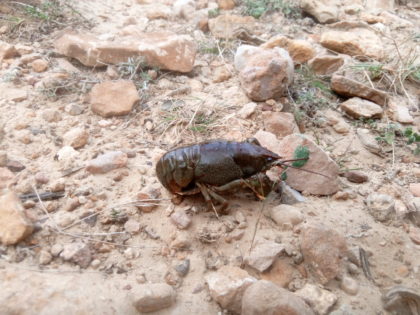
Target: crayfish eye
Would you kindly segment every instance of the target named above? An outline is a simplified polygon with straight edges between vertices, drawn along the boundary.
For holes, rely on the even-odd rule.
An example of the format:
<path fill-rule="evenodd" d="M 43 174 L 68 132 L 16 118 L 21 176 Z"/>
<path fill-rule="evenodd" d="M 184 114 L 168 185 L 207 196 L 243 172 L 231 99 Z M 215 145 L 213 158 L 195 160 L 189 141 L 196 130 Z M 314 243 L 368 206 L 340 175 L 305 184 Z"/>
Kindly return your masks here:
<path fill-rule="evenodd" d="M 272 157 L 268 157 L 267 160 L 267 162 L 272 162 L 274 159 Z"/>

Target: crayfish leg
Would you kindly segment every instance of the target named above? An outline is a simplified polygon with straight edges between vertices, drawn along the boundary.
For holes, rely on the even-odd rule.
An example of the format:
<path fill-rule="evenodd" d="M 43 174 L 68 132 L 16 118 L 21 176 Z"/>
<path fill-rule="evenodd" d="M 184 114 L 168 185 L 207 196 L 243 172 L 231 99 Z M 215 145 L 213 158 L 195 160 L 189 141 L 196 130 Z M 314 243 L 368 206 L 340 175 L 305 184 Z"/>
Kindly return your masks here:
<path fill-rule="evenodd" d="M 216 216 L 218 211 L 224 212 L 228 205 L 228 201 L 209 188 L 202 184 L 198 183 L 197 184 L 197 185 L 200 189 L 203 196 L 208 206 L 209 210 L 213 210 L 216 212 Z M 211 198 L 215 199 L 216 201 L 220 203 L 219 209 L 217 210 L 215 209 Z"/>

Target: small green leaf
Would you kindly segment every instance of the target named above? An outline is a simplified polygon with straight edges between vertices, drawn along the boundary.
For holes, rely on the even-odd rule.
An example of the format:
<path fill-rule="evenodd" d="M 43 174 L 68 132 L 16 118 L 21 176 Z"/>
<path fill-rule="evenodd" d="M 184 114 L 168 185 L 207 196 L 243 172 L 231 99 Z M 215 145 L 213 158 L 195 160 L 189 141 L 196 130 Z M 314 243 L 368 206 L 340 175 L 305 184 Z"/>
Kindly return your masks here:
<path fill-rule="evenodd" d="M 408 137 L 412 135 L 413 133 L 413 131 L 411 127 L 409 127 L 405 129 L 404 134 L 407 138 Z"/>
<path fill-rule="evenodd" d="M 287 173 L 285 172 L 284 171 L 281 175 L 281 180 L 283 180 L 283 181 L 287 180 Z"/>
<path fill-rule="evenodd" d="M 310 153 L 308 148 L 304 146 L 299 145 L 295 150 L 294 153 L 294 159 L 303 159 L 305 160 L 296 161 L 292 163 L 292 166 L 296 167 L 300 167 L 304 166 L 307 162 L 309 158 L 309 153 Z"/>
<path fill-rule="evenodd" d="M 407 145 L 408 143 L 409 145 L 413 143 L 415 141 L 415 137 L 413 136 L 409 136 L 407 141 Z"/>

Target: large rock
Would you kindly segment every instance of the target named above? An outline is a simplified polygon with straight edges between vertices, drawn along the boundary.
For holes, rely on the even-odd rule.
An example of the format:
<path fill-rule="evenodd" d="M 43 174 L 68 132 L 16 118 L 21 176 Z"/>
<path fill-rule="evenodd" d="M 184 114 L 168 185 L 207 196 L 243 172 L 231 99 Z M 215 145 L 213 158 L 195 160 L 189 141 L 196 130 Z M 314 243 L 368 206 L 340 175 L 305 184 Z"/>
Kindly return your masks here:
<path fill-rule="evenodd" d="M 277 98 L 285 94 L 289 86 L 293 81 L 293 76 L 294 72 L 293 63 L 287 51 L 283 49 L 276 47 L 272 49 L 267 49 L 246 45 L 242 45 L 237 50 L 235 57 L 235 67 L 239 72 L 239 76 L 242 87 L 249 98 L 255 101 L 263 101 L 274 98 Z"/>
<path fill-rule="evenodd" d="M 179 35 L 169 32 L 161 32 L 137 34 L 134 36 L 119 37 L 112 41 L 102 40 L 94 35 L 90 34 L 80 34 L 73 32 L 68 32 L 61 36 L 55 43 L 55 47 L 58 53 L 77 59 L 84 65 L 92 67 L 101 67 L 111 64 L 117 64 L 128 61 L 128 58 L 142 57 L 149 67 L 157 67 L 166 70 L 184 72 L 190 72 L 193 68 L 196 52 L 196 47 L 190 36 Z"/>
<path fill-rule="evenodd" d="M 306 146 L 309 150 L 309 159 L 303 168 L 323 174 L 324 176 L 310 173 L 297 169 L 287 168 L 287 176 L 286 183 L 291 187 L 299 191 L 311 194 L 320 195 L 328 195 L 333 194 L 339 190 L 339 184 L 338 179 L 339 167 L 327 154 L 312 141 L 300 134 L 294 134 L 287 136 L 282 140 L 278 153 L 285 159 L 293 159 L 295 150 L 299 146 Z"/>
<path fill-rule="evenodd" d="M 211 273 L 205 277 L 212 297 L 222 308 L 230 310 L 237 313 L 240 313 L 241 309 L 243 295 L 246 289 L 253 283 L 257 281 L 254 277 L 250 276 L 246 271 L 237 267 L 229 266 L 223 266 L 216 272 Z"/>
<path fill-rule="evenodd" d="M 144 313 L 154 312 L 171 306 L 175 302 L 176 296 L 175 290 L 169 285 L 165 283 L 156 283 L 154 284 L 143 284 L 136 287 L 131 292 L 133 303 L 136 308 L 139 312 Z"/>
<path fill-rule="evenodd" d="M 210 31 L 214 37 L 218 38 L 229 39 L 237 37 L 241 31 L 245 31 L 251 34 L 255 26 L 255 19 L 250 16 L 245 16 L 225 14 L 212 19 L 208 21 Z"/>
<path fill-rule="evenodd" d="M 299 132 L 299 129 L 295 121 L 294 115 L 290 113 L 284 112 L 263 112 L 262 115 L 263 120 L 266 130 L 274 134 L 278 138 L 282 138 L 288 135 Z"/>
<path fill-rule="evenodd" d="M 106 81 L 95 85 L 92 89 L 89 96 L 92 111 L 97 114 L 107 118 L 108 117 L 126 115 L 131 111 L 133 106 L 140 100 L 136 87 L 132 81 L 124 80 L 117 81 Z"/>
<path fill-rule="evenodd" d="M 278 205 L 278 206 L 270 208 L 268 212 L 268 216 L 278 225 L 283 229 L 292 229 L 296 225 L 302 222 L 304 218 L 303 214 L 298 208 L 291 205 L 283 204 Z"/>
<path fill-rule="evenodd" d="M 347 114 L 352 117 L 357 119 L 364 118 L 368 119 L 371 118 L 381 118 L 383 113 L 382 107 L 373 102 L 356 97 L 354 97 L 340 104 L 340 108 Z"/>
<path fill-rule="evenodd" d="M 371 101 L 382 106 L 386 104 L 388 97 L 387 93 L 380 90 L 375 89 L 363 83 L 349 77 L 344 76 L 339 74 L 333 74 L 331 81 L 331 89 L 338 94 L 348 97 L 352 97 L 354 96 L 366 99 Z"/>
<path fill-rule="evenodd" d="M 322 284 L 326 284 L 344 271 L 344 259 L 347 255 L 347 246 L 345 238 L 340 234 L 334 230 L 323 226 L 307 226 L 302 229 L 302 232 L 300 242 L 301 250 L 305 262 L 309 268 L 317 277 Z"/>
<path fill-rule="evenodd" d="M 263 48 L 270 49 L 276 47 L 280 47 L 286 49 L 291 57 L 295 64 L 302 64 L 306 62 L 315 56 L 315 50 L 309 42 L 304 40 L 296 40 L 290 39 L 283 35 L 277 35 L 270 39 L 265 43 L 259 46 Z"/>
<path fill-rule="evenodd" d="M 320 23 L 332 23 L 338 21 L 339 10 L 339 6 L 341 1 L 337 0 L 329 1 L 331 0 L 302 0 L 300 4 L 303 11 L 312 16 Z"/>
<path fill-rule="evenodd" d="M 369 58 L 380 60 L 384 57 L 384 51 L 382 41 L 374 32 L 364 26 L 343 24 L 346 22 L 339 24 L 337 22 L 337 29 L 330 30 L 325 32 L 321 35 L 320 43 L 325 47 L 329 49 L 337 52 L 364 59 Z"/>
<path fill-rule="evenodd" d="M 314 313 L 304 300 L 287 290 L 280 287 L 269 281 L 264 280 L 260 280 L 250 286 L 245 292 L 242 303 L 242 315 L 264 315 L 268 314 L 291 315 L 313 315 Z"/>
<path fill-rule="evenodd" d="M 247 265 L 252 267 L 260 272 L 267 270 L 273 263 L 276 258 L 284 251 L 284 245 L 273 242 L 265 241 L 260 241 L 255 243 L 255 244 L 249 255 L 245 257 L 245 262 Z"/>
<path fill-rule="evenodd" d="M 101 174 L 106 173 L 115 169 L 125 167 L 128 161 L 127 154 L 121 151 L 111 151 L 106 153 L 105 153 L 90 161 L 86 167 L 87 171 L 93 174 Z"/>
<path fill-rule="evenodd" d="M 388 220 L 392 218 L 395 212 L 395 199 L 389 195 L 376 193 L 372 193 L 366 198 L 365 203 L 367 207 L 368 212 L 378 221 L 383 222 Z"/>
<path fill-rule="evenodd" d="M 329 314 L 329 312 L 336 302 L 338 298 L 335 294 L 329 291 L 312 284 L 306 284 L 303 288 L 296 291 L 295 294 L 299 296 L 308 303 L 317 314 L 322 315 Z"/>
<path fill-rule="evenodd" d="M 340 56 L 326 55 L 322 55 L 324 56 L 317 56 L 312 59 L 308 62 L 309 67 L 312 69 L 315 74 L 320 75 L 329 75 L 333 73 L 339 69 L 344 63 L 344 58 Z"/>
<path fill-rule="evenodd" d="M 18 243 L 24 239 L 28 236 L 33 232 L 33 226 L 29 221 L 26 216 L 22 205 L 18 197 L 14 192 L 9 191 L 0 196 L 0 243 L 4 245 L 13 245 Z"/>

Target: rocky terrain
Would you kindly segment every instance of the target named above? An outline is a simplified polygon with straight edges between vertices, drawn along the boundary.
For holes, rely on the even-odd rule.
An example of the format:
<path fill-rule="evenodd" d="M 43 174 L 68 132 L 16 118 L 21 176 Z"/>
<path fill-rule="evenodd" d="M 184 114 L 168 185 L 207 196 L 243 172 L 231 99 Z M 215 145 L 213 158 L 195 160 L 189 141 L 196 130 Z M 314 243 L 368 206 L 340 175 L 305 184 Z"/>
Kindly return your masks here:
<path fill-rule="evenodd" d="M 0 283 L 0 314 L 134 314 L 152 312 L 165 314 L 420 314 L 420 6 L 417 0 L 337 0 L 329 1 L 243 0 L 134 0 L 48 1 L 0 1 Z M 200 194 L 176 201 L 157 179 L 155 167 L 162 154 L 176 147 L 213 139 L 242 141 L 253 136 L 265 147 L 287 159 L 293 158 L 297 148 L 308 148 L 309 160 L 302 168 L 323 174 L 273 167 L 267 175 L 277 183 L 268 196 L 257 198 L 248 188 L 222 193 L 229 202 L 228 213 L 211 212 Z"/>

